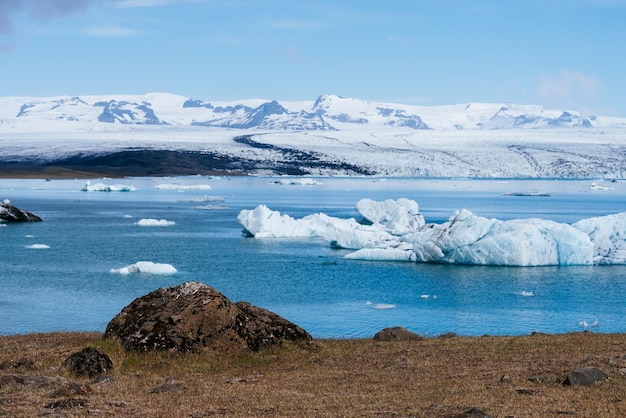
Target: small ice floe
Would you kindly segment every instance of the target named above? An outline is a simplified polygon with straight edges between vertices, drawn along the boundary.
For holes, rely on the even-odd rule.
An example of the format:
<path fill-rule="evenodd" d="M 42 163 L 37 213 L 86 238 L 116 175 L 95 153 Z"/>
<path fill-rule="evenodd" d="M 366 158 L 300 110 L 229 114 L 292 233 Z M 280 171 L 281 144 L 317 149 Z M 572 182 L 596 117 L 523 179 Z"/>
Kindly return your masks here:
<path fill-rule="evenodd" d="M 175 225 L 175 221 L 169 221 L 165 219 L 153 219 L 147 218 L 149 219 L 142 219 L 135 223 L 136 225 L 144 227 L 165 227 Z"/>
<path fill-rule="evenodd" d="M 176 190 L 180 191 L 193 190 L 211 190 L 212 188 L 210 185 L 206 184 L 190 185 L 186 185 L 174 183 L 167 183 L 165 184 L 160 184 L 155 186 L 155 189 L 162 190 Z"/>
<path fill-rule="evenodd" d="M 24 236 L 27 238 L 34 238 L 34 235 L 28 234 Z"/>
<path fill-rule="evenodd" d="M 126 219 L 130 219 L 134 217 L 131 215 L 125 214 L 127 215 L 122 216 Z"/>
<path fill-rule="evenodd" d="M 33 244 L 25 246 L 25 248 L 32 249 L 49 249 L 50 247 L 49 245 L 43 244 Z"/>
<path fill-rule="evenodd" d="M 436 299 L 439 297 L 436 295 L 435 295 L 424 294 L 420 295 L 420 298 L 424 300 L 432 299 Z"/>
<path fill-rule="evenodd" d="M 156 263 L 148 261 L 139 261 L 139 262 L 117 269 L 111 268 L 108 273 L 126 275 L 134 273 L 142 273 L 158 275 L 168 275 L 173 274 L 177 272 L 176 268 L 169 264 L 161 263 Z"/>
<path fill-rule="evenodd" d="M 592 190 L 612 190 L 613 188 L 614 187 L 609 187 L 598 184 L 594 182 L 591 185 L 589 188 Z"/>
<path fill-rule="evenodd" d="M 102 183 L 98 183 L 92 184 L 91 181 L 87 181 L 85 185 L 81 190 L 83 191 L 90 192 L 132 192 L 137 191 L 136 187 L 130 185 L 118 184 L 114 184 L 110 185 Z"/>
<path fill-rule="evenodd" d="M 367 301 L 366 304 L 367 305 L 374 309 L 383 310 L 391 309 L 395 309 L 397 306 L 394 304 L 377 303 L 373 303 L 369 301 Z"/>
<path fill-rule="evenodd" d="M 323 183 L 317 180 L 310 178 L 290 178 L 286 179 L 281 179 L 270 182 L 274 184 L 285 185 L 322 185 Z"/>
<path fill-rule="evenodd" d="M 531 291 L 522 291 L 520 294 L 521 296 L 526 297 L 531 297 L 535 296 L 533 292 Z"/>
<path fill-rule="evenodd" d="M 596 317 L 595 319 L 590 325 L 587 321 L 583 321 L 585 320 L 579 322 L 578 325 L 584 329 L 582 330 L 586 330 L 590 327 L 597 328 L 599 327 L 599 321 Z"/>

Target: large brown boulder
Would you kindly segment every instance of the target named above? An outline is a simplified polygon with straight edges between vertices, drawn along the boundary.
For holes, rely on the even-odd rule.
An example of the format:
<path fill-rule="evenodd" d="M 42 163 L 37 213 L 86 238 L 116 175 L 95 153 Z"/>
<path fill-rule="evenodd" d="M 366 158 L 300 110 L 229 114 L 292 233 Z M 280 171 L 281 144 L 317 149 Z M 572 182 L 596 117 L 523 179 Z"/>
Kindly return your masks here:
<path fill-rule="evenodd" d="M 107 326 L 104 337 L 118 339 L 127 351 L 167 350 L 185 352 L 212 351 L 223 353 L 230 353 L 248 349 L 255 351 L 286 341 L 308 341 L 312 339 L 306 331 L 276 314 L 267 310 L 253 306 L 245 302 L 233 303 L 217 290 L 198 282 L 187 282 L 174 287 L 158 289 L 133 301 L 111 320 Z"/>

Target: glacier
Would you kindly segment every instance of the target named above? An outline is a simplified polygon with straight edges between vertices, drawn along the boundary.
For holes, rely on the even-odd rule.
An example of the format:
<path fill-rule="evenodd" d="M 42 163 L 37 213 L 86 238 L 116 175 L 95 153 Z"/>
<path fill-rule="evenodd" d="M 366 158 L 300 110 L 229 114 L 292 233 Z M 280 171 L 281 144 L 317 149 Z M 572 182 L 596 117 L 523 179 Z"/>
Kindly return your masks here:
<path fill-rule="evenodd" d="M 409 199 L 402 198 L 397 200 L 376 201 L 365 198 L 357 202 L 356 209 L 363 218 L 359 220 L 331 217 L 323 213 L 311 214 L 298 219 L 260 205 L 253 209 L 240 211 L 237 219 L 243 227 L 246 236 L 258 238 L 284 238 L 288 237 L 321 238 L 334 247 L 355 250 L 344 256 L 348 259 L 501 266 L 542 266 L 559 265 L 566 266 L 626 264 L 626 212 L 581 220 L 571 225 L 537 218 L 506 220 L 492 219 L 476 215 L 466 209 L 457 210 L 447 221 L 439 224 L 427 223 L 419 212 L 419 203 Z"/>
<path fill-rule="evenodd" d="M 319 96 L 316 100 L 293 102 L 259 99 L 248 99 L 230 102 L 213 102 L 166 93 L 151 93 L 143 95 L 28 97 L 0 97 L 0 171 L 17 172 L 31 165 L 41 172 L 50 173 L 59 168 L 109 176 L 222 174 L 368 175 L 387 176 L 494 178 L 574 178 L 601 179 L 626 178 L 626 118 L 586 114 L 566 109 L 548 109 L 541 106 L 504 103 L 468 103 L 438 106 L 422 106 L 376 102 L 332 95 Z"/>

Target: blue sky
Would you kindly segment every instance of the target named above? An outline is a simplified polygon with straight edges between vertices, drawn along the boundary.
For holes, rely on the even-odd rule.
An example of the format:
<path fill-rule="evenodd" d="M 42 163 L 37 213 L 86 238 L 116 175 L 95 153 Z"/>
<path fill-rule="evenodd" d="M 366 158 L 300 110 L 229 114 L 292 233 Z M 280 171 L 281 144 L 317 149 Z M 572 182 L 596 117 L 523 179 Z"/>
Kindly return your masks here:
<path fill-rule="evenodd" d="M 575 110 L 585 113 L 626 116 L 626 28 L 626 0 L 399 0 L 393 1 L 331 0 L 0 0 L 0 96 L 40 96 L 168 92 L 205 100 L 232 100 L 254 98 L 285 100 L 313 100 L 321 94 L 335 94 L 369 100 L 422 105 L 453 104 L 471 102 L 509 102 Z"/>

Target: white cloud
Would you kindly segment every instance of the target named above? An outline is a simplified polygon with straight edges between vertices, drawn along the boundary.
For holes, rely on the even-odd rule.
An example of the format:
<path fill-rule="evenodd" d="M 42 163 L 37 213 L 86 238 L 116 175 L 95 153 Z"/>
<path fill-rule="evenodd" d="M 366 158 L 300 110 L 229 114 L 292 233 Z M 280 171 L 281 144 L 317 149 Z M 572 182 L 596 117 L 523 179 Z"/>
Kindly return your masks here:
<path fill-rule="evenodd" d="M 123 37 L 136 36 L 141 33 L 135 30 L 112 25 L 108 26 L 104 26 L 88 28 L 84 30 L 85 34 L 93 36 L 106 37 Z"/>
<path fill-rule="evenodd" d="M 574 71 L 563 69 L 556 75 L 544 75 L 540 77 L 537 86 L 537 95 L 549 105 L 568 106 L 575 107 L 579 109 L 589 107 L 605 86 L 597 77 L 591 74 L 584 74 L 578 71 Z"/>

